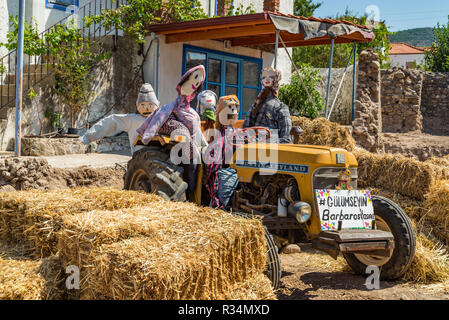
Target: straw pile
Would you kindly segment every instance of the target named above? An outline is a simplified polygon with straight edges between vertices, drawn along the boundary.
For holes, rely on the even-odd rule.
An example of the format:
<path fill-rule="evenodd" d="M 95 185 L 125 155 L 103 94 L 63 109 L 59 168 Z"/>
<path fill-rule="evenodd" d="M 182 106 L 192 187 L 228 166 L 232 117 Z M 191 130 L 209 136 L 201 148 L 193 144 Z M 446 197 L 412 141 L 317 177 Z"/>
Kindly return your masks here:
<path fill-rule="evenodd" d="M 60 229 L 62 215 L 75 215 L 79 213 L 97 209 L 110 210 L 142 206 L 150 202 L 154 199 L 153 195 L 136 192 L 130 192 L 120 191 L 108 188 L 82 188 L 53 191 L 39 191 L 35 190 L 6 193 L 0 193 L 0 240 L 12 243 L 20 243 L 25 249 L 27 254 L 36 258 L 46 257 L 56 253 L 57 242 L 54 234 Z"/>
<path fill-rule="evenodd" d="M 299 139 L 300 140 L 294 143 L 327 146 L 342 148 L 352 152 L 355 148 L 355 141 L 352 137 L 348 129 L 336 123 L 328 121 L 324 118 L 318 118 L 313 121 L 304 117 L 291 117 L 293 126 L 299 126 L 304 130 Z"/>
<path fill-rule="evenodd" d="M 23 248 L 15 246 L 7 246 L 4 244 L 0 244 L 0 299 L 6 299 L 11 300 L 15 299 L 26 300 L 48 300 L 63 299 L 65 295 L 64 279 L 65 275 L 63 271 L 58 257 L 54 256 L 39 260 L 32 260 L 25 256 Z"/>
<path fill-rule="evenodd" d="M 0 258 L 0 300 L 39 300 L 45 297 L 44 289 L 45 287 L 45 281 L 38 271 L 40 263 L 39 261 L 23 260 L 13 260 Z"/>
<path fill-rule="evenodd" d="M 432 226 L 432 233 L 437 237 L 444 243 L 449 246 L 449 180 L 441 180 L 434 184 L 428 194 L 426 199 L 424 203 L 425 210 L 423 220 L 429 222 Z"/>
<path fill-rule="evenodd" d="M 443 179 L 449 179 L 449 169 L 429 163 L 425 163 L 396 154 L 385 154 L 381 155 L 359 150 L 353 152 L 358 161 L 358 181 L 361 187 L 374 187 L 385 188 L 403 195 L 416 198 L 420 200 L 424 200 L 426 195 L 437 181 Z"/>
<path fill-rule="evenodd" d="M 81 267 L 81 299 L 222 299 L 230 287 L 253 278 L 263 273 L 266 261 L 266 246 L 263 227 L 259 220 L 237 218 L 228 213 L 207 208 L 202 208 L 190 203 L 181 203 L 165 201 L 158 197 L 147 208 L 112 211 L 98 211 L 64 216 L 61 229 L 58 233 L 60 254 L 63 266 L 74 264 Z"/>
<path fill-rule="evenodd" d="M 443 158 L 435 157 L 430 158 L 424 162 L 429 163 L 441 166 L 448 167 L 449 169 L 449 155 Z"/>
<path fill-rule="evenodd" d="M 223 295 L 222 300 L 277 300 L 276 296 L 271 286 L 271 281 L 264 275 L 257 275 L 243 282 L 238 283 L 230 288 L 227 292 Z"/>
<path fill-rule="evenodd" d="M 445 282 L 449 280 L 449 256 L 444 246 L 433 240 L 430 240 L 427 236 L 422 233 L 417 233 L 416 250 L 414 258 L 410 267 L 407 271 L 403 278 L 404 280 L 416 283 L 427 284 Z"/>

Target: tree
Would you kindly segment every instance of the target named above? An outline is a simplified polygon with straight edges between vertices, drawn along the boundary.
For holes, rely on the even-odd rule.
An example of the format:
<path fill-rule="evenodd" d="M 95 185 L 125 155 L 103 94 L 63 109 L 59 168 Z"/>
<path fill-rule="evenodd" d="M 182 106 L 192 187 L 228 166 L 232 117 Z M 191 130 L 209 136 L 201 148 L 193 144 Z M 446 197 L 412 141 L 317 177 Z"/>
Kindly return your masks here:
<path fill-rule="evenodd" d="M 64 104 L 68 106 L 70 113 L 71 127 L 74 128 L 75 120 L 75 113 L 79 112 L 82 108 L 86 106 L 90 93 L 88 85 L 91 78 L 91 72 L 94 66 L 99 62 L 109 57 L 110 53 L 103 53 L 99 47 L 93 47 L 89 40 L 83 37 L 79 29 L 73 26 L 56 25 L 51 33 L 45 35 L 46 44 L 50 54 L 55 60 L 54 68 L 55 76 L 55 92 Z"/>
<path fill-rule="evenodd" d="M 301 74 L 301 80 L 296 73 L 292 76 L 290 84 L 281 85 L 279 89 L 279 99 L 284 103 L 289 106 L 290 109 L 301 116 L 306 116 L 313 119 L 319 116 L 319 112 L 324 109 L 324 102 L 318 90 L 316 89 L 321 79 L 319 75 L 319 71 L 306 64 L 301 64 L 298 69 Z M 306 86 L 307 90 L 303 87 Z"/>
<path fill-rule="evenodd" d="M 319 8 L 323 4 L 322 2 L 314 3 L 314 0 L 295 0 L 294 3 L 294 13 L 296 16 L 311 17 L 314 15 L 315 10 Z"/>
<path fill-rule="evenodd" d="M 329 60 L 331 52 L 331 45 L 323 45 L 321 46 L 311 46 L 294 48 L 293 53 L 293 58 L 296 64 L 309 63 L 314 67 L 319 68 L 327 68 L 329 65 Z M 391 33 L 384 22 L 377 22 L 373 29 L 375 37 L 371 42 L 363 43 L 359 43 L 357 46 L 357 53 L 359 54 L 368 48 L 373 48 L 378 54 L 382 65 L 389 62 L 388 52 L 390 48 L 389 37 Z M 338 68 L 344 68 L 348 62 L 348 58 L 353 50 L 353 44 L 339 44 L 335 46 L 334 51 L 333 67 Z M 330 17 L 331 19 L 344 20 L 362 25 L 374 22 L 368 20 L 367 15 L 357 17 L 347 8 L 343 14 L 339 14 L 335 17 Z"/>
<path fill-rule="evenodd" d="M 93 23 L 97 24 L 102 23 L 106 30 L 110 30 L 114 27 L 122 31 L 138 43 L 145 43 L 146 25 L 157 23 L 166 23 L 195 20 L 207 17 L 202 8 L 201 3 L 197 0 L 129 0 L 127 4 L 122 5 L 117 9 L 104 9 L 99 15 L 84 17 L 88 27 Z"/>
<path fill-rule="evenodd" d="M 426 67 L 430 70 L 434 72 L 449 72 L 449 20 L 447 25 L 441 25 L 438 23 L 436 27 L 432 30 L 435 37 L 435 41 L 431 46 L 430 50 L 426 51 L 425 55 L 425 59 Z"/>

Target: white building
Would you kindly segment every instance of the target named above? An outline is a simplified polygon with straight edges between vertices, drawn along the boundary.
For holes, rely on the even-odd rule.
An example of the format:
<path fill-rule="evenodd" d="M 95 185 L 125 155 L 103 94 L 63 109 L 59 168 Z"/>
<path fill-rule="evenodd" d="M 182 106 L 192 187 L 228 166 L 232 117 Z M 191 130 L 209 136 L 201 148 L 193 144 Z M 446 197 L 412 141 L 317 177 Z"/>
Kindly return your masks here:
<path fill-rule="evenodd" d="M 389 53 L 390 55 L 390 62 L 392 67 L 411 68 L 415 68 L 420 65 L 424 64 L 425 60 L 425 48 L 417 47 L 404 43 L 391 43 L 391 48 Z"/>

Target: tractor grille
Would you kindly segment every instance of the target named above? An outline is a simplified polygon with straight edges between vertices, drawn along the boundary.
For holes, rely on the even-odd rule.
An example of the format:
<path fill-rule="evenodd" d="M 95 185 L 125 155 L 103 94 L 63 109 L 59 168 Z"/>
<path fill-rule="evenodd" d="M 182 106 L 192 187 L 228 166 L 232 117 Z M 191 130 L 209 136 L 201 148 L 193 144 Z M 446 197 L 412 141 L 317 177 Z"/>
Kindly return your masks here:
<path fill-rule="evenodd" d="M 339 167 L 341 168 L 321 168 L 316 170 L 313 175 L 313 189 L 334 189 L 338 182 L 338 175 L 341 171 L 346 169 Z M 357 168 L 348 168 L 351 172 L 351 182 L 350 184 L 354 190 L 357 189 Z"/>

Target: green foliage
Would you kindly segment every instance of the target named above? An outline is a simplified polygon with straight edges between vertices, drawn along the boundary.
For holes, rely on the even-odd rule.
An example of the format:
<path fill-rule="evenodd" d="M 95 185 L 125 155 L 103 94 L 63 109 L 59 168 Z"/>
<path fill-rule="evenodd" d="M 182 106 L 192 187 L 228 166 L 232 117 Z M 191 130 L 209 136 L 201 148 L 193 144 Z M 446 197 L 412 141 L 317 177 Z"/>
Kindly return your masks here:
<path fill-rule="evenodd" d="M 315 4 L 313 0 L 295 0 L 294 3 L 294 13 L 296 16 L 311 17 L 312 17 L 316 9 L 318 9 L 324 3 L 320 2 L 316 3 Z"/>
<path fill-rule="evenodd" d="M 320 111 L 324 109 L 324 102 L 319 91 L 316 88 L 321 80 L 318 70 L 307 64 L 301 64 L 298 68 L 301 74 L 301 80 L 296 74 L 292 75 L 291 82 L 290 84 L 281 85 L 279 89 L 279 99 L 288 106 L 291 110 L 295 110 L 302 116 L 306 116 L 313 119 L 319 116 Z M 304 87 L 304 84 L 307 88 L 307 91 Z"/>
<path fill-rule="evenodd" d="M 227 13 L 227 16 L 236 16 L 240 15 L 251 14 L 256 13 L 256 10 L 253 4 L 251 2 L 250 5 L 246 7 L 242 4 L 236 7 L 233 2 L 234 1 L 228 0 L 225 2 L 228 4 L 230 3 L 231 5 Z"/>
<path fill-rule="evenodd" d="M 4 65 L 0 65 L 0 76 L 1 76 L 6 73 L 6 67 Z"/>
<path fill-rule="evenodd" d="M 296 64 L 308 63 L 317 68 L 328 68 L 331 51 L 331 45 L 322 45 L 320 46 L 311 46 L 294 48 L 293 53 L 293 59 Z M 374 27 L 374 33 L 375 37 L 373 41 L 365 43 L 359 43 L 357 46 L 357 53 L 359 54 L 368 48 L 372 48 L 378 53 L 381 64 L 389 64 L 389 59 L 388 55 L 390 47 L 389 37 L 392 33 L 388 29 L 384 22 L 381 22 Z M 344 68 L 353 49 L 353 44 L 340 44 L 335 45 L 334 54 L 333 67 L 338 68 Z M 332 18 L 335 19 L 344 20 L 363 25 L 369 24 L 367 14 L 357 18 L 349 9 L 346 9 L 345 13 Z"/>
<path fill-rule="evenodd" d="M 37 94 L 34 89 L 35 88 L 31 88 L 28 93 L 29 98 L 32 100 L 37 96 Z"/>
<path fill-rule="evenodd" d="M 44 114 L 45 116 L 49 121 L 53 129 L 59 128 L 63 125 L 61 125 L 62 114 L 57 112 L 53 112 L 50 108 L 47 108 Z"/>
<path fill-rule="evenodd" d="M 449 72 L 449 20 L 447 25 L 441 25 L 438 23 L 436 27 L 432 30 L 435 38 L 435 42 L 431 46 L 430 50 L 425 53 L 425 57 L 426 67 L 430 70 L 434 72 Z"/>
<path fill-rule="evenodd" d="M 47 34 L 45 38 L 50 55 L 56 60 L 55 69 L 55 87 L 56 93 L 64 104 L 69 106 L 71 118 L 71 124 L 74 128 L 74 116 L 75 112 L 79 112 L 85 105 L 89 96 L 88 83 L 91 78 L 90 73 L 93 67 L 100 61 L 108 57 L 108 53 L 99 52 L 99 48 L 92 48 L 88 39 L 83 38 L 79 30 L 75 26 L 57 25 L 51 33 Z"/>
<path fill-rule="evenodd" d="M 40 55 L 45 52 L 45 48 L 43 39 L 39 37 L 39 33 L 35 19 L 33 18 L 34 26 L 31 22 L 30 24 L 24 23 L 24 53 L 31 56 L 36 55 Z M 0 43 L 0 46 L 6 47 L 9 51 L 17 49 L 17 40 L 19 24 L 19 20 L 17 16 L 10 15 L 9 22 L 10 20 L 10 27 L 11 31 L 7 34 L 7 43 Z"/>
<path fill-rule="evenodd" d="M 431 46 L 434 40 L 434 36 L 432 28 L 417 28 L 413 29 L 405 30 L 392 33 L 389 40 L 393 43 L 400 42 L 409 44 L 415 46 L 424 47 Z"/>
<path fill-rule="evenodd" d="M 106 30 L 112 30 L 114 27 L 122 31 L 138 43 L 145 43 L 146 26 L 155 23 L 163 23 L 185 21 L 195 20 L 207 17 L 201 7 L 201 3 L 197 0 L 129 0 L 127 5 L 122 5 L 117 9 L 104 9 L 101 14 L 93 16 L 88 16 L 84 18 L 88 28 L 94 23 L 98 24 L 102 23 Z"/>

